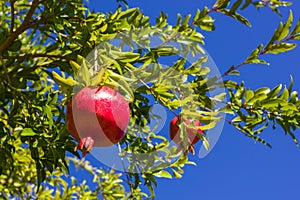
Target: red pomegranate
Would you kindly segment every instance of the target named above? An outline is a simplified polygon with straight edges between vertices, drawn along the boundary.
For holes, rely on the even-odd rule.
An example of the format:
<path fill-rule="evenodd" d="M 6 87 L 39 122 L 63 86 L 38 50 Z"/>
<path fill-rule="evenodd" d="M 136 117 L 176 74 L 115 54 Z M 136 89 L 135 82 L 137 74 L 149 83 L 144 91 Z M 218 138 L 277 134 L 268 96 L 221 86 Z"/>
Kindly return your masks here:
<path fill-rule="evenodd" d="M 116 91 L 111 88 L 104 86 L 98 87 L 85 87 L 75 95 L 67 106 L 66 123 L 67 129 L 72 136 L 79 142 L 77 148 L 83 150 L 84 155 L 90 151 L 94 146 L 99 147 L 105 147 L 113 145 L 119 142 L 124 136 L 130 117 L 130 110 L 127 101 Z"/>
<path fill-rule="evenodd" d="M 200 129 L 194 130 L 196 129 L 192 128 L 186 127 L 186 130 L 183 132 L 187 133 L 188 139 L 188 146 L 185 147 L 183 143 L 183 139 L 181 138 L 180 137 L 180 129 L 178 125 L 180 123 L 184 123 L 187 125 L 191 123 L 194 123 L 195 126 L 201 126 L 201 124 L 198 119 L 194 121 L 188 120 L 181 121 L 180 117 L 178 116 L 177 116 L 171 120 L 170 125 L 170 137 L 172 141 L 178 145 L 179 145 L 179 150 L 188 150 L 192 153 L 194 154 L 194 150 L 193 145 L 197 143 L 200 139 L 200 137 L 196 135 L 196 131 L 197 132 L 200 134 L 202 134 L 202 130 Z"/>

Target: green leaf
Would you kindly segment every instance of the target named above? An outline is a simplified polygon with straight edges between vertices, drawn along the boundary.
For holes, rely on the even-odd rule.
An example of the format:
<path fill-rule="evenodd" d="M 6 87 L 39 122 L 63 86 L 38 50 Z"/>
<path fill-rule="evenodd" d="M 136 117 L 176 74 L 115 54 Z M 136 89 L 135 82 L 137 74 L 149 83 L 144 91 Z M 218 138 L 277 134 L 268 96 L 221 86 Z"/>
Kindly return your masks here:
<path fill-rule="evenodd" d="M 257 128 L 254 132 L 254 136 L 255 135 L 259 134 L 268 127 L 269 123 L 268 122 L 266 123 L 258 129 Z M 259 124 L 265 121 L 265 120 L 262 121 L 258 123 Z"/>
<path fill-rule="evenodd" d="M 272 98 L 276 97 L 281 90 L 282 88 L 282 84 L 280 84 L 274 88 L 269 92 L 267 96 L 269 97 L 267 98 Z"/>
<path fill-rule="evenodd" d="M 91 78 L 91 83 L 90 81 L 91 86 L 96 86 L 100 84 L 101 84 L 102 80 L 103 82 L 103 77 L 105 77 L 105 68 L 103 67 L 101 67 L 99 71 L 96 75 L 93 75 L 95 76 Z"/>
<path fill-rule="evenodd" d="M 295 134 L 290 131 L 288 133 L 292 138 L 297 147 L 299 146 L 299 144 L 298 140 L 295 135 Z"/>
<path fill-rule="evenodd" d="M 58 23 L 55 24 L 55 25 L 58 30 L 63 31 L 64 30 L 64 26 L 62 24 Z"/>
<path fill-rule="evenodd" d="M 239 7 L 243 1 L 244 0 L 237 0 L 233 5 L 230 10 L 230 12 L 235 12 Z"/>
<path fill-rule="evenodd" d="M 275 41 L 277 41 L 282 31 L 283 27 L 283 25 L 281 21 L 274 33 L 272 37 L 265 47 L 266 52 L 268 49 L 269 51 L 269 48 L 273 45 Z"/>
<path fill-rule="evenodd" d="M 122 95 L 128 102 L 132 102 L 134 98 L 134 95 L 131 87 L 130 84 L 127 83 L 122 76 L 116 76 L 114 75 L 109 77 L 110 82 L 105 82 L 104 84 L 110 87 L 115 87 L 121 90 L 118 91 L 122 94 Z M 114 74 L 113 71 L 112 74 Z"/>
<path fill-rule="evenodd" d="M 285 132 L 286 133 L 288 133 L 292 138 L 296 145 L 298 146 L 298 141 L 294 134 L 290 131 L 290 125 L 285 123 L 283 119 L 276 119 L 276 121 L 281 127 Z"/>
<path fill-rule="evenodd" d="M 243 10 L 249 6 L 252 2 L 252 0 L 246 0 L 246 1 L 241 8 L 241 10 Z"/>
<path fill-rule="evenodd" d="M 298 111 L 297 107 L 293 104 L 291 103 L 286 104 L 286 102 L 285 100 L 284 102 L 285 104 L 280 104 L 282 105 L 281 110 L 284 111 Z"/>
<path fill-rule="evenodd" d="M 291 2 L 285 1 L 271 0 L 272 3 L 274 7 L 284 6 L 283 7 L 291 6 L 293 4 Z"/>
<path fill-rule="evenodd" d="M 217 0 L 214 5 L 213 7 L 215 7 L 219 9 L 221 9 L 225 8 L 230 4 L 230 0 Z"/>
<path fill-rule="evenodd" d="M 259 59 L 254 59 L 249 62 L 247 63 L 260 64 L 269 65 L 271 64 L 267 62 L 267 61 Z"/>
<path fill-rule="evenodd" d="M 263 88 L 260 88 L 255 91 L 255 95 L 262 94 L 268 94 L 270 92 L 270 88 L 266 87 L 261 87 Z"/>
<path fill-rule="evenodd" d="M 73 87 L 78 83 L 70 77 L 66 79 L 62 77 L 54 71 L 52 71 L 52 75 L 57 84 L 60 86 L 62 91 L 67 93 L 71 91 L 72 91 Z"/>
<path fill-rule="evenodd" d="M 49 121 L 49 128 L 51 131 L 53 124 L 53 115 L 51 109 L 51 107 L 47 105 L 44 107 L 44 112 L 46 115 Z"/>
<path fill-rule="evenodd" d="M 283 92 L 282 92 L 278 98 L 282 99 L 283 100 L 288 101 L 289 96 L 289 92 L 287 88 L 284 88 Z"/>
<path fill-rule="evenodd" d="M 128 22 L 127 19 L 123 19 L 119 25 L 118 23 L 118 29 L 121 30 L 130 30 L 131 26 Z"/>
<path fill-rule="evenodd" d="M 34 136 L 38 134 L 36 133 L 30 128 L 26 128 L 22 130 L 20 134 L 22 136 Z"/>
<path fill-rule="evenodd" d="M 199 23 L 199 27 L 203 30 L 208 31 L 214 31 L 215 30 L 215 26 L 211 23 L 202 23 L 200 25 Z"/>
<path fill-rule="evenodd" d="M 191 14 L 187 14 L 189 15 L 186 15 L 182 21 L 182 26 L 185 27 L 189 26 L 189 20 L 191 16 Z"/>
<path fill-rule="evenodd" d="M 263 47 L 263 46 L 261 43 L 257 48 L 253 50 L 249 56 L 247 58 L 245 62 L 246 63 L 256 63 L 258 59 L 258 56 Z"/>
<path fill-rule="evenodd" d="M 84 59 L 81 65 L 81 67 L 78 71 L 77 76 L 77 80 L 85 86 L 90 86 L 91 78 L 91 74 L 87 65 L 86 61 Z"/>
<path fill-rule="evenodd" d="M 228 73 L 230 75 L 235 75 L 240 76 L 240 72 L 236 70 L 233 70 Z"/>
<path fill-rule="evenodd" d="M 40 79 L 40 77 L 35 73 L 30 71 L 24 70 L 19 71 L 15 76 L 16 77 L 32 80 L 37 81 L 41 80 Z"/>
<path fill-rule="evenodd" d="M 266 100 L 261 102 L 261 107 L 264 108 L 271 110 L 274 110 L 278 108 L 280 103 L 283 101 L 280 99 L 268 99 Z"/>
<path fill-rule="evenodd" d="M 155 194 L 153 186 L 150 184 L 149 186 L 148 184 L 149 191 L 150 189 L 150 194 L 152 198 L 152 200 L 156 199 L 155 198 Z"/>
<path fill-rule="evenodd" d="M 290 83 L 288 88 L 288 92 L 291 93 L 292 91 L 293 86 L 294 82 L 294 80 L 291 74 L 290 77 Z"/>
<path fill-rule="evenodd" d="M 286 43 L 278 43 L 280 44 L 276 44 L 269 46 L 269 47 L 266 51 L 265 53 L 270 54 L 277 54 L 289 51 L 295 48 L 296 46 L 296 44 Z"/>
<path fill-rule="evenodd" d="M 172 172 L 173 170 L 173 174 L 175 178 L 182 178 L 182 175 L 175 170 L 173 168 Z"/>
<path fill-rule="evenodd" d="M 99 29 L 101 33 L 103 33 L 107 30 L 108 26 L 108 24 L 104 22 L 102 25 L 103 26 Z"/>
<path fill-rule="evenodd" d="M 74 61 L 70 61 L 70 64 L 73 70 L 75 76 L 77 74 L 81 67 L 81 66 Z"/>
<path fill-rule="evenodd" d="M 260 55 L 262 48 L 263 50 L 263 46 L 261 43 L 257 48 L 253 50 L 246 60 L 245 63 L 246 64 L 252 63 L 255 64 L 263 64 L 268 65 L 270 64 L 266 62 L 266 61 L 258 59 L 259 54 Z"/>
<path fill-rule="evenodd" d="M 172 175 L 168 172 L 164 170 L 161 170 L 152 174 L 155 176 L 161 178 L 167 178 L 172 179 Z"/>
<path fill-rule="evenodd" d="M 206 150 L 209 151 L 210 147 L 210 145 L 207 139 L 205 138 L 207 137 L 203 137 L 202 140 L 203 140 L 203 144 Z"/>
<path fill-rule="evenodd" d="M 297 91 L 293 91 L 292 93 L 291 91 L 290 98 L 290 102 L 293 103 L 297 102 L 298 100 L 298 92 Z"/>
<path fill-rule="evenodd" d="M 205 7 L 203 11 L 199 13 L 199 16 L 194 20 L 194 24 L 198 26 L 203 30 L 207 31 L 211 31 L 215 30 L 215 27 L 213 23 L 214 21 L 214 19 L 211 19 L 213 18 L 207 15 L 208 10 L 207 12 L 207 7 Z"/>
<path fill-rule="evenodd" d="M 227 95 L 227 93 L 221 93 L 213 97 L 213 99 L 216 99 L 220 101 L 224 101 Z"/>
<path fill-rule="evenodd" d="M 161 28 L 165 27 L 167 24 L 167 16 L 162 12 L 160 12 L 160 17 L 158 18 L 156 18 L 156 27 Z"/>
<path fill-rule="evenodd" d="M 157 55 L 162 56 L 168 56 L 175 55 L 179 52 L 178 51 L 174 46 L 163 46 L 158 48 L 154 48 L 150 49 L 153 51 L 151 52 L 155 52 Z M 178 41 L 182 42 L 183 41 L 177 40 Z"/>
<path fill-rule="evenodd" d="M 137 11 L 138 13 L 138 8 L 132 8 L 128 9 L 120 13 L 117 18 L 119 19 L 124 18 L 128 18 L 126 17 L 133 16 Z"/>
<path fill-rule="evenodd" d="M 181 102 L 178 100 L 176 99 L 168 103 L 168 107 L 169 105 L 172 109 L 176 109 L 181 106 Z"/>
<path fill-rule="evenodd" d="M 259 102 L 267 98 L 267 95 L 263 93 L 259 94 L 255 94 L 255 96 L 248 101 L 248 103 L 249 105 L 253 105 L 254 103 Z"/>
<path fill-rule="evenodd" d="M 250 89 L 248 89 L 245 94 L 245 103 L 246 103 L 251 99 L 254 97 L 254 92 Z"/>
<path fill-rule="evenodd" d="M 104 40 L 109 40 L 114 39 L 117 35 L 117 33 L 112 33 L 110 34 L 102 34 L 100 35 L 101 39 L 101 40 L 106 41 Z"/>
<path fill-rule="evenodd" d="M 214 128 L 215 127 L 217 122 L 215 121 L 214 121 L 210 122 L 211 123 L 204 125 L 200 125 L 202 126 L 198 128 L 201 128 L 202 131 L 208 130 Z"/>
<path fill-rule="evenodd" d="M 280 41 L 286 37 L 287 36 L 288 36 L 293 20 L 293 14 L 291 9 L 290 12 L 289 17 L 287 21 L 284 25 L 281 33 L 278 38 L 278 41 Z"/>
<path fill-rule="evenodd" d="M 251 138 L 256 141 L 257 141 L 266 146 L 270 148 L 272 148 L 272 146 L 267 142 L 263 139 L 258 136 L 250 135 L 247 136 Z"/>
<path fill-rule="evenodd" d="M 120 52 L 114 51 L 113 54 L 116 60 L 117 60 L 124 63 L 131 62 L 133 62 L 137 60 L 138 58 L 139 60 L 140 54 L 131 52 Z"/>
<path fill-rule="evenodd" d="M 230 10 L 224 9 L 225 10 L 221 10 L 221 12 L 228 16 L 229 16 L 248 26 L 250 27 L 252 26 L 251 24 L 246 18 L 239 14 L 235 12 L 231 12 Z"/>
<path fill-rule="evenodd" d="M 235 81 L 229 80 L 225 80 L 223 83 L 226 88 L 237 88 L 238 86 L 238 85 Z"/>
<path fill-rule="evenodd" d="M 21 49 L 22 43 L 20 40 L 17 40 L 13 42 L 8 48 L 8 50 L 13 51 L 19 51 Z"/>
<path fill-rule="evenodd" d="M 294 28 L 291 33 L 292 36 L 300 33 L 300 18 L 297 22 L 296 26 Z"/>

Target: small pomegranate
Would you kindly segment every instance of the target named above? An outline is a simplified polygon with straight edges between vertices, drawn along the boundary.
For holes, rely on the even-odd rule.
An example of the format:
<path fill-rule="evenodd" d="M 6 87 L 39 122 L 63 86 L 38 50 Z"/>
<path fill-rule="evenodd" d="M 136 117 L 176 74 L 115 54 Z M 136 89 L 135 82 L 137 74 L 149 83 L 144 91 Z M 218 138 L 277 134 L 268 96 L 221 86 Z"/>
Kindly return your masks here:
<path fill-rule="evenodd" d="M 130 110 L 127 102 L 121 94 L 111 88 L 104 86 L 98 87 L 85 87 L 76 94 L 67 106 L 66 125 L 68 131 L 79 143 L 76 149 L 81 149 L 84 155 L 92 150 L 93 146 L 100 147 L 104 147 L 111 146 L 119 142 L 124 136 L 130 117 Z"/>
<path fill-rule="evenodd" d="M 184 123 L 187 125 L 191 123 L 194 123 L 195 126 L 201 126 L 201 124 L 198 119 L 194 121 L 188 120 L 181 121 L 180 117 L 178 116 L 177 116 L 171 120 L 170 125 L 170 136 L 171 140 L 179 146 L 179 149 L 177 150 L 189 150 L 193 155 L 194 153 L 194 144 L 195 144 L 201 139 L 196 134 L 197 131 L 200 134 L 202 134 L 202 130 L 200 129 L 194 130 L 196 129 L 192 128 L 186 127 L 186 129 L 183 133 L 187 133 L 188 138 L 188 146 L 185 147 L 183 143 L 183 139 L 180 136 L 180 129 L 178 125 L 180 123 Z M 188 151 L 185 151 L 185 155 L 187 152 Z"/>

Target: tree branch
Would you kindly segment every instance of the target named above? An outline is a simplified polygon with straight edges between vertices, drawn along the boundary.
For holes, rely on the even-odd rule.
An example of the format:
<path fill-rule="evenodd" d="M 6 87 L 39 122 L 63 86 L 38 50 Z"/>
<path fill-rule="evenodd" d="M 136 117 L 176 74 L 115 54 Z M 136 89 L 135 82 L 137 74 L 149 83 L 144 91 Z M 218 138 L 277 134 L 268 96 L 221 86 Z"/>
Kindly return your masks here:
<path fill-rule="evenodd" d="M 39 3 L 39 0 L 33 0 L 31 4 L 31 6 L 22 24 L 17 28 L 15 32 L 11 32 L 7 38 L 0 46 L 0 56 L 2 56 L 4 51 L 11 45 L 16 38 L 28 28 L 30 27 L 30 19 L 31 19 L 34 12 Z"/>
<path fill-rule="evenodd" d="M 14 31 L 15 18 L 14 17 L 14 6 L 15 0 L 10 0 L 11 14 L 11 27 L 10 32 L 13 33 Z"/>

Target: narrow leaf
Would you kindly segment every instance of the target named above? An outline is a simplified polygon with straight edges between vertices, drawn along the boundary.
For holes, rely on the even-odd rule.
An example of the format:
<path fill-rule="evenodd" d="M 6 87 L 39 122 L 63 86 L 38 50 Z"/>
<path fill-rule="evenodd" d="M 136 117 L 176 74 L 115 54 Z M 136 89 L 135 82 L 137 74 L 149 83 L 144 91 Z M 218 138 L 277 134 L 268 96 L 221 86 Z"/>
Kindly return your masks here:
<path fill-rule="evenodd" d="M 243 1 L 244 0 L 237 0 L 233 5 L 230 10 L 230 12 L 235 12 L 239 7 Z"/>
<path fill-rule="evenodd" d="M 300 33 L 300 19 L 298 20 L 296 25 L 291 33 L 292 36 Z"/>
<path fill-rule="evenodd" d="M 293 20 L 293 14 L 291 9 L 290 12 L 289 17 L 287 21 L 284 25 L 281 33 L 279 36 L 278 41 L 280 41 L 286 37 L 287 36 L 288 36 Z"/>
<path fill-rule="evenodd" d="M 277 54 L 289 51 L 295 48 L 296 46 L 296 44 L 286 43 L 278 43 L 280 44 L 275 44 L 270 46 L 267 50 L 266 53 L 271 54 Z"/>
<path fill-rule="evenodd" d="M 231 17 L 250 27 L 252 26 L 251 24 L 246 18 L 239 14 L 235 12 L 230 12 L 230 10 L 224 9 L 225 10 L 221 10 L 220 12 L 225 14 L 226 15 Z"/>
<path fill-rule="evenodd" d="M 152 174 L 155 176 L 161 178 L 167 178 L 172 179 L 172 175 L 168 172 L 164 170 L 162 170 L 160 171 Z"/>
<path fill-rule="evenodd" d="M 24 129 L 23 129 L 20 135 L 23 136 L 34 136 L 38 134 L 36 133 L 30 128 L 26 128 Z"/>

